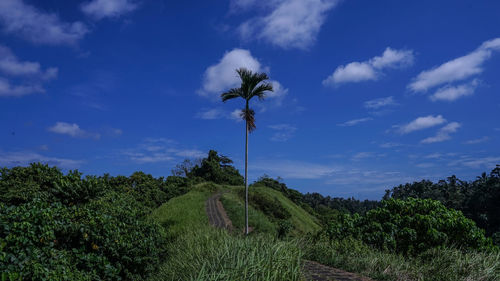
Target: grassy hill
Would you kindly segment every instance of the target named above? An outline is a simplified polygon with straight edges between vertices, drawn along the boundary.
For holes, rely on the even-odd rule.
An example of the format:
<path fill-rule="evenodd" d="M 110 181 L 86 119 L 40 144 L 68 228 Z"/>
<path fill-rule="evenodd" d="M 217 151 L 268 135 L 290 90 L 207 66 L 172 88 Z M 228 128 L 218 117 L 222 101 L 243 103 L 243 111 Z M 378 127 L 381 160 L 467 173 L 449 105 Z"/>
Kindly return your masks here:
<path fill-rule="evenodd" d="M 231 235 L 227 231 L 216 229 L 210 226 L 205 212 L 205 202 L 214 191 L 228 191 L 229 199 L 237 188 L 217 185 L 210 183 L 199 184 L 199 185 L 186 194 L 172 199 L 153 211 L 150 218 L 161 224 L 166 228 L 168 249 L 167 258 L 158 271 L 150 280 L 301 280 L 300 264 L 302 253 L 296 241 L 286 241 L 278 240 L 271 234 L 275 227 L 270 220 L 261 213 L 252 208 L 251 214 L 253 218 L 259 218 L 268 229 L 253 234 L 246 239 L 240 235 Z M 229 200 L 239 201 L 233 198 Z"/>
<path fill-rule="evenodd" d="M 315 233 L 321 229 L 317 219 L 286 197 L 281 192 L 265 187 L 257 186 L 249 188 L 249 206 L 249 225 L 253 227 L 255 232 L 265 232 L 275 234 L 280 226 L 280 219 L 272 216 L 275 211 L 280 210 L 291 224 L 290 234 L 293 236 L 300 236 L 307 233 Z M 221 201 L 235 228 L 240 230 L 244 228 L 244 187 L 232 187 L 225 189 L 229 192 L 223 194 Z M 262 208 L 266 205 L 266 209 Z"/>

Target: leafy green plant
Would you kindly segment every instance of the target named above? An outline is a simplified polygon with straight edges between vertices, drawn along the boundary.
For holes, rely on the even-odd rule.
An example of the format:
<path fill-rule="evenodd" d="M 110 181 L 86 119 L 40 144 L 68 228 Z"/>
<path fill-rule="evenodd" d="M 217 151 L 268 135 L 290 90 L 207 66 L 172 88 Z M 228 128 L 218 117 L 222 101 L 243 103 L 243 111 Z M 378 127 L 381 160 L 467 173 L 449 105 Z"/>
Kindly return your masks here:
<path fill-rule="evenodd" d="M 392 199 L 383 201 L 381 207 L 367 212 L 365 216 L 343 214 L 339 220 L 330 224 L 326 231 L 330 239 L 342 239 L 348 237 L 354 237 L 380 249 L 394 251 L 406 254 L 418 254 L 431 248 L 445 246 L 454 246 L 466 249 L 494 249 L 491 239 L 484 237 L 484 231 L 478 228 L 472 220 L 465 218 L 462 212 L 447 208 L 437 200 L 409 198 L 405 201 Z"/>

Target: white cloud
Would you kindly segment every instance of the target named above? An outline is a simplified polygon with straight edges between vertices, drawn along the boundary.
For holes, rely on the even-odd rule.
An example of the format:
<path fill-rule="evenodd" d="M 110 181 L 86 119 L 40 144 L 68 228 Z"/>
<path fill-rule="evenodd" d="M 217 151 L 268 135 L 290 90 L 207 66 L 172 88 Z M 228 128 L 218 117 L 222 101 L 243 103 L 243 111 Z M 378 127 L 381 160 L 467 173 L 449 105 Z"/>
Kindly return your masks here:
<path fill-rule="evenodd" d="M 87 15 L 95 19 L 99 20 L 106 17 L 115 18 L 130 12 L 134 10 L 138 7 L 137 3 L 129 0 L 92 0 L 92 1 L 81 4 L 81 10 Z"/>
<path fill-rule="evenodd" d="M 477 79 L 475 79 L 469 83 L 456 86 L 446 86 L 439 89 L 432 95 L 429 98 L 433 101 L 454 101 L 462 97 L 473 95 L 475 90 L 479 83 Z"/>
<path fill-rule="evenodd" d="M 40 154 L 27 151 L 19 152 L 0 152 L 0 166 L 7 166 L 11 167 L 16 166 L 26 166 L 32 163 L 39 162 L 44 163 L 49 165 L 53 165 L 61 168 L 72 169 L 78 168 L 84 161 L 61 158 L 44 156 Z"/>
<path fill-rule="evenodd" d="M 447 121 L 440 115 L 434 116 L 432 115 L 431 115 L 423 117 L 419 117 L 411 122 L 407 124 L 400 127 L 399 129 L 400 133 L 405 134 L 415 131 L 424 129 L 436 126 L 444 123 Z"/>
<path fill-rule="evenodd" d="M 39 44 L 58 45 L 75 45 L 88 31 L 87 27 L 81 22 L 77 21 L 72 23 L 62 22 L 56 14 L 45 13 L 37 9 L 33 6 L 25 4 L 22 0 L 2 0 L 0 3 L 0 22 L 3 26 L 5 32 L 20 36 L 31 42 Z"/>
<path fill-rule="evenodd" d="M 275 125 L 271 125 L 267 127 L 269 128 L 275 131 L 275 132 L 271 138 L 272 142 L 273 141 L 283 142 L 288 140 L 293 137 L 294 134 L 297 129 L 297 128 L 288 124 L 277 124 Z"/>
<path fill-rule="evenodd" d="M 9 81 L 5 79 L 0 77 L 0 97 L 19 97 L 35 93 L 42 93 L 46 91 L 39 85 L 23 85 L 15 86 L 11 85 Z"/>
<path fill-rule="evenodd" d="M 454 161 L 449 164 L 449 166 L 464 166 L 470 168 L 479 168 L 481 167 L 491 169 L 496 167 L 500 162 L 500 157 L 485 157 L 481 158 L 475 157 L 466 157 L 461 159 Z"/>
<path fill-rule="evenodd" d="M 242 110 L 240 109 L 236 109 L 230 113 L 230 119 L 232 119 L 238 122 L 239 122 L 243 121 L 241 116 Z"/>
<path fill-rule="evenodd" d="M 496 38 L 485 42 L 478 48 L 472 52 L 466 55 L 449 61 L 429 70 L 423 71 L 408 85 L 408 88 L 414 92 L 424 92 L 433 87 L 466 79 L 484 72 L 483 63 L 489 59 L 492 55 L 493 51 L 500 51 L 500 38 Z"/>
<path fill-rule="evenodd" d="M 380 147 L 383 148 L 391 148 L 403 146 L 403 145 L 399 143 L 388 142 L 386 143 L 380 144 Z"/>
<path fill-rule="evenodd" d="M 338 168 L 325 165 L 311 163 L 298 161 L 278 160 L 274 161 L 270 160 L 261 161 L 257 160 L 258 161 L 252 161 L 250 165 L 250 170 L 259 172 L 267 174 L 271 176 L 279 176 L 286 179 L 316 179 L 324 177 L 330 175 L 339 169 Z"/>
<path fill-rule="evenodd" d="M 210 96 L 218 98 L 222 92 L 228 89 L 236 87 L 240 84 L 240 79 L 235 70 L 241 67 L 244 67 L 254 72 L 260 72 L 264 70 L 259 61 L 253 57 L 248 50 L 240 49 L 234 49 L 231 51 L 225 53 L 222 59 L 218 63 L 207 68 L 204 74 L 202 89 L 198 92 L 201 96 Z"/>
<path fill-rule="evenodd" d="M 337 126 L 347 127 L 356 125 L 360 123 L 366 122 L 374 119 L 370 117 L 366 117 L 366 118 L 355 119 L 347 121 L 343 123 L 337 124 Z"/>
<path fill-rule="evenodd" d="M 249 19 L 239 26 L 239 32 L 243 39 L 247 40 L 255 38 L 259 38 L 279 47 L 286 49 L 292 48 L 305 49 L 309 48 L 315 41 L 320 29 L 327 17 L 327 13 L 337 5 L 341 1 L 337 0 L 274 0 L 260 7 L 265 9 L 269 12 L 264 16 Z M 240 0 L 232 2 L 240 6 L 248 7 L 256 3 L 255 1 L 243 1 Z"/>
<path fill-rule="evenodd" d="M 241 81 L 235 70 L 243 67 L 255 72 L 269 72 L 269 68 L 262 66 L 260 62 L 255 58 L 251 54 L 248 50 L 237 48 L 225 53 L 221 60 L 216 64 L 209 66 L 205 71 L 202 84 L 202 88 L 197 92 L 202 96 L 208 97 L 214 99 L 220 99 L 221 94 L 228 89 L 238 87 Z M 272 92 L 267 92 L 266 95 L 269 99 L 273 99 L 279 106 L 284 96 L 288 95 L 288 89 L 284 88 L 278 81 L 270 80 L 269 82 L 273 85 L 274 91 Z"/>
<path fill-rule="evenodd" d="M 196 149 L 188 149 L 177 146 L 177 143 L 171 140 L 163 138 L 147 138 L 135 148 L 122 151 L 121 155 L 126 157 L 129 160 L 141 164 L 179 161 L 183 158 L 200 158 L 206 156 L 206 153 Z"/>
<path fill-rule="evenodd" d="M 330 85 L 336 85 L 349 82 L 357 82 L 380 79 L 378 78 L 383 75 L 382 70 L 388 68 L 403 68 L 412 65 L 414 60 L 413 50 L 397 50 L 387 47 L 382 56 L 377 56 L 369 60 L 362 62 L 352 62 L 344 66 L 342 65 L 337 67 L 333 73 L 323 81 L 323 85 L 327 86 Z"/>
<path fill-rule="evenodd" d="M 425 143 L 426 144 L 440 142 L 448 140 L 451 138 L 449 134 L 454 133 L 461 127 L 461 124 L 457 122 L 451 122 L 439 130 L 437 134 L 433 137 L 429 137 L 421 141 L 421 143 Z"/>
<path fill-rule="evenodd" d="M 41 84 L 43 80 L 48 80 L 56 78 L 58 73 L 58 68 L 50 68 L 42 70 L 39 62 L 21 61 L 14 55 L 10 49 L 0 44 L 0 72 L 4 73 L 5 75 L 14 76 L 21 80 L 24 79 L 21 85 L 11 85 L 11 82 L 5 78 L 0 77 L 0 97 L 18 97 L 35 93 L 41 93 L 45 92 Z"/>
<path fill-rule="evenodd" d="M 8 75 L 17 76 L 30 76 L 39 78 L 44 80 L 51 79 L 57 77 L 58 72 L 58 68 L 49 68 L 43 72 L 39 63 L 37 62 L 21 61 L 14 55 L 10 49 L 4 46 L 0 45 L 0 71 Z"/>
<path fill-rule="evenodd" d="M 477 144 L 486 142 L 490 140 L 490 138 L 486 136 L 483 136 L 485 137 L 469 140 L 463 143 L 466 144 Z"/>
<path fill-rule="evenodd" d="M 398 104 L 394 101 L 393 96 L 388 96 L 390 97 L 380 98 L 379 98 L 367 101 L 364 103 L 364 107 L 370 109 L 378 109 L 382 107 L 394 105 L 396 105 Z"/>
<path fill-rule="evenodd" d="M 59 134 L 68 135 L 72 137 L 89 137 L 93 138 L 98 139 L 100 138 L 100 134 L 94 133 L 89 132 L 81 129 L 78 124 L 74 123 L 58 122 L 53 126 L 48 128 L 48 131 Z"/>
<path fill-rule="evenodd" d="M 211 120 L 218 119 L 224 116 L 224 114 L 222 110 L 218 108 L 215 108 L 211 109 L 207 109 L 197 113 L 196 117 L 202 119 L 207 120 Z"/>

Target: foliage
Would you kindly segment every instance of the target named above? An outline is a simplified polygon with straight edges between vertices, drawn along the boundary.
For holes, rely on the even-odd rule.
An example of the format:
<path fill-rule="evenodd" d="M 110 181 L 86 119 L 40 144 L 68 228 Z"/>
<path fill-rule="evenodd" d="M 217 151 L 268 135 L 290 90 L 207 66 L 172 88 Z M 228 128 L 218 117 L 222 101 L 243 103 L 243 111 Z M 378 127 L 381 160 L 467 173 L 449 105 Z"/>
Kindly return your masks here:
<path fill-rule="evenodd" d="M 199 177 L 206 181 L 210 181 L 218 184 L 239 185 L 244 185 L 243 177 L 239 174 L 238 170 L 231 165 L 233 161 L 227 157 L 219 154 L 215 150 L 210 150 L 207 157 L 201 160 L 201 164 L 194 166 L 188 174 L 188 178 L 194 178 Z"/>
<path fill-rule="evenodd" d="M 488 174 L 484 173 L 474 181 L 469 182 L 460 180 L 455 176 L 448 177 L 446 180 L 441 180 L 436 183 L 428 180 L 423 180 L 419 182 L 409 183 L 395 187 L 390 190 L 386 190 L 385 198 L 405 199 L 411 197 L 438 200 L 447 207 L 462 211 L 465 216 L 475 221 L 478 226 L 486 230 L 486 235 L 494 238 L 496 244 L 500 246 L 500 229 L 500 196 L 500 164 Z"/>
<path fill-rule="evenodd" d="M 162 179 L 156 179 L 143 173 L 134 173 L 131 177 L 89 176 L 83 177 L 77 170 L 64 174 L 57 168 L 39 164 L 33 164 L 28 167 L 3 168 L 0 172 L 0 259 L 0 270 L 5 278 L 19 276 L 26 280 L 141 280 L 155 270 L 164 254 L 164 232 L 160 225 L 145 218 L 149 210 L 167 197 L 162 190 L 164 183 Z"/>
<path fill-rule="evenodd" d="M 330 239 L 341 239 L 349 237 L 353 237 L 380 249 L 393 251 L 405 254 L 417 254 L 432 248 L 446 246 L 454 246 L 466 249 L 475 249 L 480 250 L 493 249 L 492 240 L 484 237 L 484 231 L 478 228 L 472 220 L 465 218 L 461 212 L 447 208 L 437 200 L 408 198 L 406 201 L 393 199 L 382 201 L 381 207 L 367 212 L 365 216 L 344 214 L 339 221 L 331 223 L 326 231 Z"/>

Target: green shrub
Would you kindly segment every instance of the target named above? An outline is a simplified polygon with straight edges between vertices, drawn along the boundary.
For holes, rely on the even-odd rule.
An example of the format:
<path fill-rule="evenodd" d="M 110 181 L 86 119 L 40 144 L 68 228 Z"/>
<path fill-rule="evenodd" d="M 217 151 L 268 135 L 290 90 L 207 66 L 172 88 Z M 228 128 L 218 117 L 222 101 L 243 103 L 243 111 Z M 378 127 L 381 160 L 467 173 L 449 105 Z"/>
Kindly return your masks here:
<path fill-rule="evenodd" d="M 448 209 L 438 201 L 427 199 L 419 199 L 409 198 L 405 201 L 392 199 L 383 201 L 381 207 L 367 212 L 365 216 L 343 214 L 337 222 L 332 222 L 327 229 L 327 233 L 330 239 L 342 239 L 348 237 L 354 237 L 380 249 L 388 250 L 406 254 L 418 254 L 431 248 L 445 246 L 454 246 L 466 249 L 493 249 L 492 240 L 484 237 L 484 231 L 478 228 L 472 220 L 465 218 L 461 212 L 452 209 Z"/>
<path fill-rule="evenodd" d="M 84 177 L 77 171 L 71 171 L 65 175 L 57 168 L 39 164 L 33 164 L 28 167 L 5 168 L 0 170 L 0 264 L 1 280 L 13 280 L 19 277 L 25 280 L 142 280 L 157 268 L 165 252 L 165 237 L 163 229 L 160 225 L 147 219 L 150 209 L 165 199 L 162 189 L 164 182 L 162 178 L 157 179 L 142 173 L 136 173 L 130 177 L 96 177 L 90 176 Z"/>
<path fill-rule="evenodd" d="M 209 181 L 213 182 L 217 184 L 240 185 L 244 185 L 244 180 L 237 169 L 231 165 L 233 161 L 227 157 L 222 155 L 218 155 L 217 151 L 210 150 L 207 157 L 201 160 L 201 164 L 195 165 L 192 169 L 188 174 L 188 178 L 194 178 L 198 177 L 204 179 L 205 181 Z"/>

